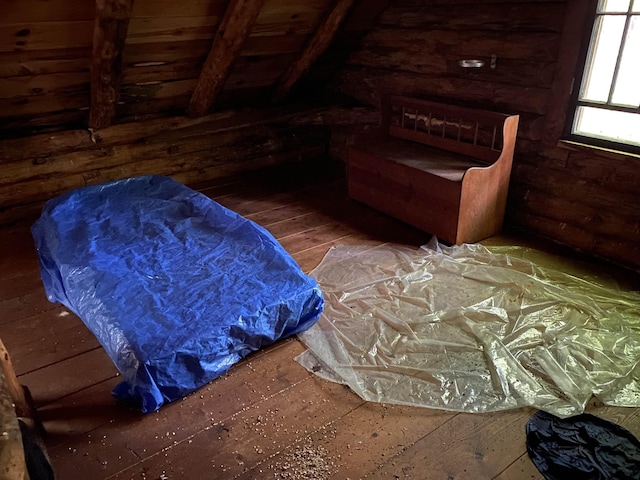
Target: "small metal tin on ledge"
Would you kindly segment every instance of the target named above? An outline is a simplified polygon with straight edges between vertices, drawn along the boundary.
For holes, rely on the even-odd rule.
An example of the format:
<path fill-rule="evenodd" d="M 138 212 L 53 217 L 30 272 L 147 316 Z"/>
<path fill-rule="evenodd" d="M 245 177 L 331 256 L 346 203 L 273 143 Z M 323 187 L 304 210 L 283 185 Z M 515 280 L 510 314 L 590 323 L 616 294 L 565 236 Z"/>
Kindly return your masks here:
<path fill-rule="evenodd" d="M 476 59 L 464 59 L 458 61 L 459 66 L 463 68 L 479 68 L 483 67 L 486 63 L 482 60 Z"/>

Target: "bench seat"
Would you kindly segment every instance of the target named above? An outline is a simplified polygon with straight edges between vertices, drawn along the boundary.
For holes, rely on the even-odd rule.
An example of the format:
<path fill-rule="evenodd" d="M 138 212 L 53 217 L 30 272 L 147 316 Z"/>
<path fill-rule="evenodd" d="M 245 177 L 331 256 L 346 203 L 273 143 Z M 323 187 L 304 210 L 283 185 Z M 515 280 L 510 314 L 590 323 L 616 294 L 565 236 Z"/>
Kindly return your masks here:
<path fill-rule="evenodd" d="M 390 95 L 382 98 L 380 128 L 372 133 L 354 136 L 349 142 L 347 162 L 348 191 L 350 197 L 426 231 L 451 244 L 472 243 L 499 233 L 502 228 L 518 122 L 518 116 L 448 105 L 414 98 Z"/>
<path fill-rule="evenodd" d="M 431 147 L 397 138 L 381 136 L 377 134 L 358 135 L 353 141 L 351 148 L 370 155 L 375 156 L 395 162 L 436 175 L 451 181 L 461 181 L 467 170 L 473 167 L 486 167 L 487 164 L 475 158 L 458 154 L 437 148 Z"/>

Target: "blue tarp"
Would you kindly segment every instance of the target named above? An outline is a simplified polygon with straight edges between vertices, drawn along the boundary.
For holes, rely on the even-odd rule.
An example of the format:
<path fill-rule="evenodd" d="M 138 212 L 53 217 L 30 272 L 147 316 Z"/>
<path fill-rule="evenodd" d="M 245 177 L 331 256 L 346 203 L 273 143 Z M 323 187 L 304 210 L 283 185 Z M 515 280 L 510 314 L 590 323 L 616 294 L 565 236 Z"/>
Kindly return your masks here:
<path fill-rule="evenodd" d="M 268 231 L 200 194 L 166 177 L 148 176 L 111 182 L 76 190 L 50 200 L 32 229 L 39 257 L 42 278 L 49 301 L 62 303 L 80 317 L 101 343 L 125 379 L 113 390 L 116 398 L 136 401 L 145 413 L 156 410 L 163 404 L 180 398 L 224 373 L 232 364 L 263 346 L 305 330 L 315 323 L 323 307 L 322 295 L 316 281 L 304 275 L 296 263 Z"/>

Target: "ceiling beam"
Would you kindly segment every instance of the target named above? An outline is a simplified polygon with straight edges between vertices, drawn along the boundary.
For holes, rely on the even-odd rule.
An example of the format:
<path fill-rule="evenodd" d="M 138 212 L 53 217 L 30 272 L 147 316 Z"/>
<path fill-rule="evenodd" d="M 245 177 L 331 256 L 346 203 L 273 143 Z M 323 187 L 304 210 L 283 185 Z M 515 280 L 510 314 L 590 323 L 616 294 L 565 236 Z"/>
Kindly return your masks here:
<path fill-rule="evenodd" d="M 290 66 L 287 71 L 281 78 L 276 87 L 274 95 L 274 100 L 279 101 L 285 98 L 295 83 L 309 70 L 312 65 L 329 46 L 333 40 L 348 12 L 355 0 L 337 0 L 334 7 L 324 19 L 317 29 L 305 48 L 297 59 Z"/>
<path fill-rule="evenodd" d="M 212 47 L 204 64 L 190 100 L 188 111 L 189 115 L 194 117 L 205 115 L 214 103 L 223 87 L 235 62 L 240 55 L 243 46 L 251 31 L 265 0 L 230 0 L 217 31 Z"/>
<path fill-rule="evenodd" d="M 129 21 L 133 5 L 133 0 L 96 0 L 96 6 L 91 65 L 91 99 L 89 117 L 89 128 L 100 129 L 109 126 L 115 116 L 120 87 L 122 68 L 122 56 L 126 39 Z"/>

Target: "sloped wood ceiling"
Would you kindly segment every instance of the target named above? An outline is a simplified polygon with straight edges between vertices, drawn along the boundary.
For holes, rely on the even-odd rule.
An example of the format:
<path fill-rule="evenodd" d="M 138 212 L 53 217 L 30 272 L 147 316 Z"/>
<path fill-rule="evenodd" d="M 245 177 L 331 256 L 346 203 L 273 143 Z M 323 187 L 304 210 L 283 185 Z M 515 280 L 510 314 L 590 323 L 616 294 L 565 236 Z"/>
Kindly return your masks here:
<path fill-rule="evenodd" d="M 187 109 L 192 116 L 203 115 L 212 109 L 262 104 L 276 98 L 281 100 L 331 42 L 352 7 L 353 0 L 74 0 L 2 0 L 3 12 L 0 18 L 0 135 L 4 138 L 54 129 L 91 127 L 97 129 L 116 123 L 138 120 L 158 115 L 183 114 Z"/>

